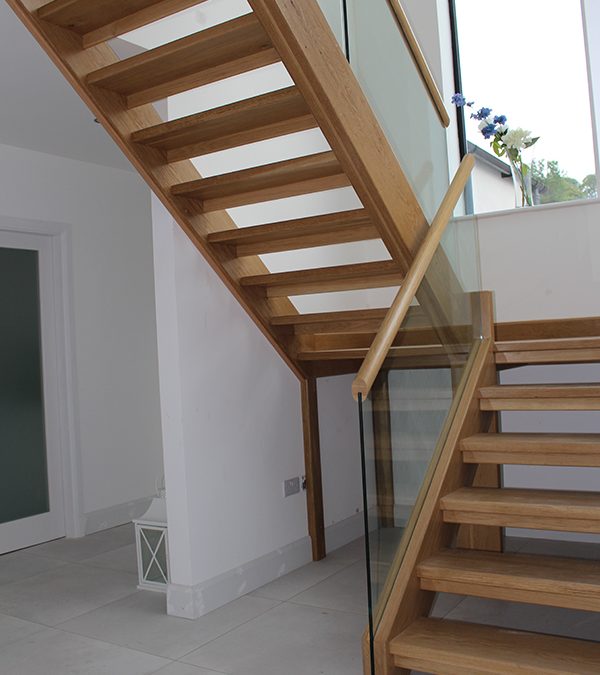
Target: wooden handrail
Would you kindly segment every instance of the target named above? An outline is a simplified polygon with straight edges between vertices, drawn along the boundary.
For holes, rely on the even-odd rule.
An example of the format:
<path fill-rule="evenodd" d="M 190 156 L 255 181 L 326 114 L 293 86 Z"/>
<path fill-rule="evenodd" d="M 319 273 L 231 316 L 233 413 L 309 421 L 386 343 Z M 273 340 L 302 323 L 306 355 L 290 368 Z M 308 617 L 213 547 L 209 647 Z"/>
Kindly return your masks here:
<path fill-rule="evenodd" d="M 399 26 L 403 33 L 418 70 L 440 119 L 442 125 L 447 128 L 450 124 L 450 118 L 438 87 L 405 11 L 402 6 L 400 0 L 387 0 L 396 17 Z"/>
<path fill-rule="evenodd" d="M 463 159 L 435 216 L 427 235 L 412 264 L 403 284 L 380 327 L 378 332 L 352 385 L 352 392 L 355 399 L 361 394 L 364 400 L 368 395 L 395 338 L 402 324 L 435 254 L 457 202 L 464 190 L 475 163 L 474 155 L 470 154 Z"/>

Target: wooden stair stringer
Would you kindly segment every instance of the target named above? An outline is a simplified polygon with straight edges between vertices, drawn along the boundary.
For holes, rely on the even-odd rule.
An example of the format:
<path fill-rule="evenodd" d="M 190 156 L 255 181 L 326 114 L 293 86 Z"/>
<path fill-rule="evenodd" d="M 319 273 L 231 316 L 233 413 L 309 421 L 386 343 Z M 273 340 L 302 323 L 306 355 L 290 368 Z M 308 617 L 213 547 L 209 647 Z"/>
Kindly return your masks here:
<path fill-rule="evenodd" d="M 244 276 L 268 273 L 267 269 L 258 256 L 235 259 L 222 255 L 206 244 L 206 237 L 209 233 L 236 228 L 235 224 L 225 211 L 204 214 L 193 200 L 180 197 L 173 199 L 170 193 L 172 186 L 188 181 L 197 180 L 201 177 L 190 161 L 179 162 L 175 165 L 166 164 L 160 151 L 130 142 L 131 134 L 135 131 L 159 124 L 162 120 L 152 105 L 143 105 L 129 111 L 120 95 L 103 89 L 86 85 L 85 80 L 90 73 L 118 61 L 116 54 L 104 43 L 83 50 L 79 36 L 74 32 L 38 19 L 34 11 L 45 4 L 42 0 L 6 0 L 11 7 L 106 130 L 172 216 L 294 373 L 302 380 L 305 376 L 302 367 L 288 355 L 286 332 L 271 325 L 271 318 L 278 315 L 293 315 L 297 311 L 288 298 L 268 298 L 252 289 L 243 289 L 238 280 Z"/>
<path fill-rule="evenodd" d="M 407 530 L 413 530 L 413 534 L 397 553 L 397 561 L 392 566 L 399 571 L 380 595 L 390 597 L 376 618 L 377 628 L 374 644 L 376 670 L 381 675 L 396 675 L 410 671 L 396 671 L 390 644 L 393 639 L 417 619 L 428 615 L 435 595 L 421 589 L 417 571 L 419 563 L 439 550 L 450 546 L 456 535 L 457 526 L 445 524 L 439 506 L 440 496 L 473 482 L 475 478 L 475 469 L 463 463 L 459 445 L 463 438 L 495 429 L 496 417 L 494 413 L 481 411 L 479 407 L 478 392 L 483 383 L 493 384 L 497 381 L 491 340 L 487 339 L 480 343 L 470 358 L 467 368 L 469 374 L 464 382 L 462 391 L 456 393 L 455 413 L 448 416 L 451 421 L 447 430 L 440 435 L 446 438 L 442 448 L 438 448 L 439 458 L 420 509 L 415 508 Z M 490 539 L 490 548 L 494 549 L 496 543 Z"/>

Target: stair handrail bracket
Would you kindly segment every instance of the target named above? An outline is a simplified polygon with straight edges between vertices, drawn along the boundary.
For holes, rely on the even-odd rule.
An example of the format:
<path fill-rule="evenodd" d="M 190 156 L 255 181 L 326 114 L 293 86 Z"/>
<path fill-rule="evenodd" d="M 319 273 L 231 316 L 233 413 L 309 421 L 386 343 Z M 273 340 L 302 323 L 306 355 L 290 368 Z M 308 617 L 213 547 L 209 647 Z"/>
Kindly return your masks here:
<path fill-rule="evenodd" d="M 360 395 L 364 401 L 367 398 L 377 376 L 400 329 L 410 307 L 436 253 L 455 208 L 465 188 L 475 164 L 474 155 L 468 154 L 463 159 L 434 218 L 425 238 L 400 288 L 373 341 L 357 375 L 352 384 L 352 394 L 356 401 Z"/>

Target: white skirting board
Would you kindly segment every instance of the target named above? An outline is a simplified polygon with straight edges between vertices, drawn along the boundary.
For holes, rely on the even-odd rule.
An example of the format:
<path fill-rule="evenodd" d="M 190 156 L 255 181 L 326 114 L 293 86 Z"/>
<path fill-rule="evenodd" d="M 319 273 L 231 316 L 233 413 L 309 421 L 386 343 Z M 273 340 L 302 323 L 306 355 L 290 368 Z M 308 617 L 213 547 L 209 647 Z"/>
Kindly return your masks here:
<path fill-rule="evenodd" d="M 133 519 L 138 518 L 147 511 L 154 497 L 150 497 L 138 499 L 133 501 L 88 513 L 83 515 L 83 525 L 85 536 L 96 532 L 125 524 L 131 522 Z"/>
<path fill-rule="evenodd" d="M 309 536 L 217 576 L 193 586 L 169 584 L 167 592 L 167 611 L 169 615 L 192 619 L 198 618 L 310 562 L 311 558 L 311 542 Z"/>
<path fill-rule="evenodd" d="M 167 592 L 167 614 L 174 616 L 191 619 L 196 619 L 256 589 L 309 563 L 312 559 L 311 537 L 306 537 L 213 578 L 192 586 L 169 584 Z M 362 536 L 364 532 L 362 512 L 328 527 L 325 532 L 327 551 L 330 552 Z"/>

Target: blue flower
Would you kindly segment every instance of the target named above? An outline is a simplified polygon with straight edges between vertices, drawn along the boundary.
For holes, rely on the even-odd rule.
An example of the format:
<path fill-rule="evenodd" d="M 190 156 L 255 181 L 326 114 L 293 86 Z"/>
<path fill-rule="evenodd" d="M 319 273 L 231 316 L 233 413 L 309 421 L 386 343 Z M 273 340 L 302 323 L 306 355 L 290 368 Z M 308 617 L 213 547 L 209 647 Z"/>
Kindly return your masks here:
<path fill-rule="evenodd" d="M 481 121 L 485 119 L 491 114 L 492 110 L 491 108 L 482 107 L 477 113 L 475 113 L 471 114 L 471 118 L 473 118 Z"/>
<path fill-rule="evenodd" d="M 496 131 L 496 125 L 492 123 L 485 125 L 481 130 L 481 134 L 482 133 L 485 139 L 488 139 L 495 135 Z"/>
<path fill-rule="evenodd" d="M 504 115 L 499 115 L 494 117 L 494 123 L 504 125 L 507 121 L 507 117 Z"/>
<path fill-rule="evenodd" d="M 451 102 L 458 107 L 462 107 L 466 105 L 467 101 L 465 97 L 460 93 L 456 93 L 456 94 L 452 96 Z"/>

